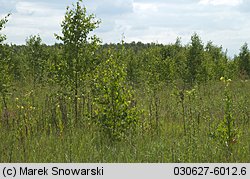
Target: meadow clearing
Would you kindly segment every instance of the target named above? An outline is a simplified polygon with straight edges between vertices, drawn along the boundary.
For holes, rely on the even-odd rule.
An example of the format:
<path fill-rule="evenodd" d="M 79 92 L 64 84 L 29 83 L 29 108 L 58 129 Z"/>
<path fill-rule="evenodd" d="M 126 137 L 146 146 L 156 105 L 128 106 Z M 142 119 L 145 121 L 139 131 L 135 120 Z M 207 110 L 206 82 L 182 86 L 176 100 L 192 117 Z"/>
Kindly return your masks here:
<path fill-rule="evenodd" d="M 122 39 L 120 44 L 101 44 L 101 40 L 92 33 L 101 22 L 92 14 L 88 15 L 82 1 L 78 1 L 75 5 L 68 8 L 65 14 L 65 18 L 61 25 L 62 29 L 62 36 L 56 35 L 60 43 L 52 45 L 45 45 L 39 35 L 34 35 L 27 38 L 25 45 L 6 44 L 4 34 L 0 35 L 0 143 L 0 162 L 140 162 L 243 162 L 250 163 L 250 53 L 247 43 L 243 45 L 239 54 L 232 58 L 228 57 L 221 47 L 216 46 L 211 41 L 205 44 L 197 34 L 193 34 L 188 44 L 184 45 L 179 38 L 172 44 L 165 45 L 152 43 L 146 44 L 139 42 L 125 43 Z M 8 14 L 0 23 L 0 33 L 8 21 Z"/>

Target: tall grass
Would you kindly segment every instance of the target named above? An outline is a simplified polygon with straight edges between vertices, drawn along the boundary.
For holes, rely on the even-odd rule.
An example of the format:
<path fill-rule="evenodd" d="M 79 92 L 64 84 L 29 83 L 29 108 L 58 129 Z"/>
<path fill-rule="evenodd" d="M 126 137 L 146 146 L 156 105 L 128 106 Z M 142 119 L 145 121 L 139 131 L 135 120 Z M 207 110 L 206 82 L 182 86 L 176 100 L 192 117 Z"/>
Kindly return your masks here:
<path fill-rule="evenodd" d="M 8 117 L 4 116 L 3 106 L 0 107 L 1 120 L 0 125 L 0 162 L 250 162 L 250 92 L 250 81 L 233 81 L 228 88 L 231 94 L 230 111 L 226 111 L 225 102 L 224 84 L 220 82 L 210 82 L 209 84 L 197 86 L 191 89 L 185 90 L 172 86 L 165 86 L 158 90 L 156 95 L 158 101 L 152 102 L 155 98 L 143 88 L 137 88 L 136 93 L 137 106 L 142 110 L 140 118 L 140 124 L 134 134 L 118 141 L 112 141 L 94 122 L 88 112 L 88 102 L 87 97 L 78 99 L 81 105 L 80 114 L 81 118 L 80 122 L 74 123 L 74 111 L 71 105 L 73 97 L 67 96 L 63 98 L 53 93 L 53 88 L 39 87 L 34 91 L 27 85 L 18 84 L 19 88 L 16 92 L 12 94 L 8 100 Z M 218 138 L 218 129 L 228 112 L 234 119 L 234 127 L 237 128 L 237 138 L 227 147 L 228 139 Z M 181 90 L 183 96 L 179 95 Z"/>

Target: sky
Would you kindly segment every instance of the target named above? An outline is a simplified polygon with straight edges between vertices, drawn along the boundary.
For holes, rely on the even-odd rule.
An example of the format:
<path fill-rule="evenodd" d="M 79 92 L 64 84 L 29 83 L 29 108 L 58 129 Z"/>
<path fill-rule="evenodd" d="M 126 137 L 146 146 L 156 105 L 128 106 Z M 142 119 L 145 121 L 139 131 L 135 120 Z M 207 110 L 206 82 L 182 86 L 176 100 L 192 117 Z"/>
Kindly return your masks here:
<path fill-rule="evenodd" d="M 180 37 L 183 44 L 188 44 L 192 34 L 197 33 L 205 44 L 210 40 L 215 44 L 219 46 L 223 45 L 223 49 L 228 51 L 228 55 L 232 56 L 239 53 L 240 47 L 246 42 L 250 45 L 250 0 L 83 0 L 83 5 L 85 5 L 88 13 L 94 13 L 96 17 L 102 21 L 99 28 L 93 32 L 101 39 L 103 43 L 116 43 L 120 42 L 124 36 L 126 42 L 139 41 L 146 43 L 150 42 L 167 44 L 175 42 L 177 37 Z M 0 19 L 10 11 L 12 14 L 5 28 L 2 32 L 7 35 L 7 42 L 17 44 L 25 44 L 25 40 L 31 35 L 40 35 L 44 43 L 49 44 L 53 44 L 58 41 L 55 39 L 54 34 L 60 34 L 61 30 L 61 25 L 67 6 L 71 6 L 76 0 L 43 0 L 38 1 L 34 0 L 0 0 Z"/>

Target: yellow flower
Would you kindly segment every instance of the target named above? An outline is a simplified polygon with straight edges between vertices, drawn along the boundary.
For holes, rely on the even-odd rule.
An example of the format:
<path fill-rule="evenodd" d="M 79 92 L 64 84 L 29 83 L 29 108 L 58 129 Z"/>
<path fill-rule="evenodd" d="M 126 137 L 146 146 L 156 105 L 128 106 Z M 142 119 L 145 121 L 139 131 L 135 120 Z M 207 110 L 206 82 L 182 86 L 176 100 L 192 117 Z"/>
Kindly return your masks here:
<path fill-rule="evenodd" d="M 30 105 L 30 109 L 33 110 L 36 108 L 32 106 L 31 107 Z"/>
<path fill-rule="evenodd" d="M 221 77 L 220 80 L 220 81 L 224 81 L 225 79 L 225 77 Z"/>

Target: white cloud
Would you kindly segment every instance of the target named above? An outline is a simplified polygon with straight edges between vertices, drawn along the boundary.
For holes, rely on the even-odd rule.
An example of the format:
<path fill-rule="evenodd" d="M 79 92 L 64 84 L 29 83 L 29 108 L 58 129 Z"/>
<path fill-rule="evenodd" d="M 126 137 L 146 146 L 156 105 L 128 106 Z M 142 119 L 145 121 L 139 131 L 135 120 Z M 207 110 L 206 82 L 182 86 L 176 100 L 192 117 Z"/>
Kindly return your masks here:
<path fill-rule="evenodd" d="M 161 4 L 151 3 L 135 3 L 137 2 L 133 3 L 133 6 L 134 12 L 137 12 L 144 11 L 142 12 L 149 11 L 157 12 Z"/>
<path fill-rule="evenodd" d="M 64 13 L 64 10 L 58 9 L 56 9 L 50 6 L 52 5 L 47 3 L 31 2 L 21 1 L 17 3 L 16 4 L 16 13 L 22 15 L 26 15 L 31 16 L 29 15 L 40 16 L 52 16 L 57 14 L 61 14 Z"/>
<path fill-rule="evenodd" d="M 198 3 L 205 5 L 212 5 L 216 6 L 221 5 L 232 6 L 236 6 L 242 3 L 244 1 L 240 0 L 200 0 L 200 2 Z"/>
<path fill-rule="evenodd" d="M 111 15 L 114 16 L 128 14 L 133 12 L 133 0 L 93 0 L 91 1 L 84 1 L 84 5 L 86 5 L 90 10 L 95 12 L 96 15 L 107 16 Z"/>
<path fill-rule="evenodd" d="M 53 43 L 56 39 L 52 36 L 56 31 L 58 34 L 60 27 L 60 23 L 63 18 L 64 10 L 52 8 L 51 4 L 45 3 L 34 2 L 18 1 L 15 5 L 15 10 L 10 17 L 5 29 L 3 31 L 8 37 L 7 41 L 12 42 L 18 44 L 24 44 L 26 38 L 32 35 L 40 34 L 43 39 L 45 43 Z"/>
<path fill-rule="evenodd" d="M 173 43 L 178 35 L 182 38 L 183 43 L 189 43 L 191 35 L 195 32 L 199 33 L 204 41 L 212 40 L 217 44 L 229 49 L 231 55 L 238 52 L 238 50 L 244 42 L 250 43 L 250 35 L 247 30 L 250 29 L 250 7 L 249 0 L 87 0 L 82 2 L 87 8 L 87 12 L 96 14 L 97 18 L 100 18 L 102 22 L 99 29 L 94 32 L 105 42 L 120 42 L 124 32 L 125 36 L 125 41 L 139 41 L 148 42 Z M 60 0 L 45 0 L 41 1 L 31 0 L 0 0 L 0 17 L 12 10 L 13 13 L 4 31 L 8 38 L 8 42 L 23 44 L 28 36 L 39 33 L 45 43 L 53 44 L 56 41 L 53 35 L 55 33 L 60 33 L 61 29 L 60 24 L 63 18 L 67 5 L 71 6 L 71 4 L 77 0 L 62 1 Z"/>

